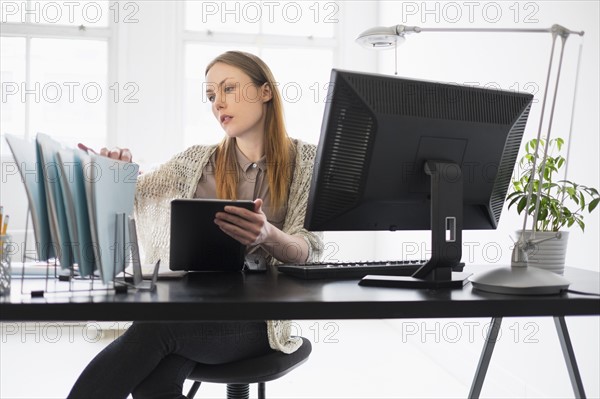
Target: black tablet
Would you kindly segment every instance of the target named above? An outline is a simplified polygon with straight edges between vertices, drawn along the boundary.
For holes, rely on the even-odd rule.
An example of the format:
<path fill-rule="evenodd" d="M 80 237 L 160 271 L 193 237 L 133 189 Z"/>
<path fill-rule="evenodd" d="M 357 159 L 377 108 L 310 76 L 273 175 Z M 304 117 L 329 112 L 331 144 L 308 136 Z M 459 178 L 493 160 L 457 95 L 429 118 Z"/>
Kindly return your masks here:
<path fill-rule="evenodd" d="M 171 270 L 200 271 L 240 271 L 244 268 L 245 252 L 245 246 L 222 231 L 214 222 L 216 213 L 224 210 L 225 206 L 231 205 L 245 208 L 250 210 L 254 210 L 254 202 L 246 200 L 234 201 L 229 200 L 185 199 L 176 199 L 171 202 L 170 245 L 170 262 L 169 266 Z"/>

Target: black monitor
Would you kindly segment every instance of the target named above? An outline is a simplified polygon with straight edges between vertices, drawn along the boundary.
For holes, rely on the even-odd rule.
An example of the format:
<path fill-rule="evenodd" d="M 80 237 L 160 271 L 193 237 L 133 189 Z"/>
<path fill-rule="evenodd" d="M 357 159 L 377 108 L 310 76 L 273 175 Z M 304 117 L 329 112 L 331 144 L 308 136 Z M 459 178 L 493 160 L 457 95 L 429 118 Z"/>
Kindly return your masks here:
<path fill-rule="evenodd" d="M 405 230 L 432 230 L 432 258 L 409 279 L 389 277 L 390 285 L 403 286 L 406 279 L 412 284 L 437 287 L 460 286 L 465 282 L 464 276 L 453 276 L 451 272 L 461 261 L 462 229 L 493 229 L 497 227 L 522 139 L 533 96 L 529 94 L 409 79 L 392 76 L 362 73 L 333 69 L 313 174 L 304 228 L 315 231 Z"/>

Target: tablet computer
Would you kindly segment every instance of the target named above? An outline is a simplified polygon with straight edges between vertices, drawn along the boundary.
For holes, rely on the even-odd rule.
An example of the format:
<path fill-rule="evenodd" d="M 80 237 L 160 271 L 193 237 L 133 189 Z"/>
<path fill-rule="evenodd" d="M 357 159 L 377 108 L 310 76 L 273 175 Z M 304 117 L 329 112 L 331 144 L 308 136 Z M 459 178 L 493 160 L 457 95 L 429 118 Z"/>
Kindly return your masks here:
<path fill-rule="evenodd" d="M 244 269 L 245 251 L 245 246 L 222 231 L 214 222 L 216 213 L 223 210 L 228 205 L 242 207 L 250 210 L 254 210 L 254 202 L 246 200 L 233 201 L 229 200 L 187 199 L 176 199 L 171 202 L 170 245 L 170 262 L 169 266 L 171 270 L 200 271 L 240 271 Z"/>

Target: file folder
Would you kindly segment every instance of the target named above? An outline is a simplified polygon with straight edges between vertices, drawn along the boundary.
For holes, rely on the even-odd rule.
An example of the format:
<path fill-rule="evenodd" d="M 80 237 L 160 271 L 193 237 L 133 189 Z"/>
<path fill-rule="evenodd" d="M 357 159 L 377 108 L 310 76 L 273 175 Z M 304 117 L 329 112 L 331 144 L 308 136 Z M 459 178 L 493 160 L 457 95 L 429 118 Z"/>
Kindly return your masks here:
<path fill-rule="evenodd" d="M 36 143 L 6 133 L 5 138 L 10 148 L 24 185 L 28 200 L 36 245 L 36 251 L 39 261 L 47 261 L 56 256 L 51 236 L 46 199 L 46 193 L 41 166 L 38 162 L 38 152 Z"/>
<path fill-rule="evenodd" d="M 36 139 L 38 150 L 38 164 L 41 167 L 46 194 L 46 204 L 47 204 L 52 240 L 56 245 L 57 253 L 61 268 L 65 269 L 72 266 L 75 261 L 72 248 L 64 202 L 61 186 L 61 174 L 56 156 L 57 152 L 62 149 L 62 145 L 47 135 L 42 133 L 38 133 Z"/>

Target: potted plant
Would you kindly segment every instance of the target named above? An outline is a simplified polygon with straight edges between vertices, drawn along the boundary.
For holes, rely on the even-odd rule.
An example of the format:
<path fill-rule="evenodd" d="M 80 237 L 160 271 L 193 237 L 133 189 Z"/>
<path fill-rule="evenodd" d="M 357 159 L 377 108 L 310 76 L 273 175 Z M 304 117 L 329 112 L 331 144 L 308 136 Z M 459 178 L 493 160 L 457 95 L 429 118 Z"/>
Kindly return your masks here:
<path fill-rule="evenodd" d="M 540 140 L 539 145 L 537 139 L 530 140 L 525 145 L 525 155 L 519 160 L 518 169 L 513 178 L 511 190 L 507 198 L 509 209 L 515 205 L 518 213 L 527 212 L 534 220 L 536 241 L 541 241 L 529 257 L 530 264 L 560 273 L 564 270 L 564 264 L 568 234 L 563 228 L 575 225 L 585 232 L 584 213 L 591 213 L 598 205 L 600 197 L 597 189 L 589 187 L 567 180 L 557 180 L 557 176 L 561 176 L 567 161 L 560 153 L 565 141 L 562 138 L 550 139 L 546 163 L 542 165 L 544 148 L 546 144 L 545 140 Z M 540 183 L 541 187 L 538 214 L 534 216 Z M 533 232 L 525 230 L 525 239 L 529 238 Z M 527 209 L 527 195 L 531 192 L 530 204 Z M 537 160 L 534 173 L 532 173 L 537 150 Z"/>

